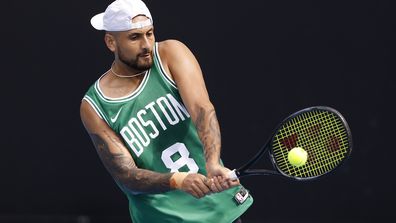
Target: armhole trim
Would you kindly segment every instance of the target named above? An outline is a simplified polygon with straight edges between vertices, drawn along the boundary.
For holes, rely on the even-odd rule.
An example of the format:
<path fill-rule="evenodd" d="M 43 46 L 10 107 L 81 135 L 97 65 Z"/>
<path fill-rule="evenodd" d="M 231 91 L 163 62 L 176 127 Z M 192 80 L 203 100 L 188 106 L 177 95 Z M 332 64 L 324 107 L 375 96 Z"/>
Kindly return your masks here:
<path fill-rule="evenodd" d="M 92 98 L 87 95 L 85 95 L 83 99 L 83 100 L 87 101 L 89 105 L 93 108 L 97 115 L 102 119 L 110 126 L 109 123 L 101 111 L 93 100 Z"/>
<path fill-rule="evenodd" d="M 175 82 L 171 77 L 165 70 L 161 61 L 160 55 L 159 52 L 158 42 L 156 42 L 155 45 L 155 59 L 157 62 L 157 63 L 160 73 L 163 77 L 170 85 L 176 89 L 177 89 L 176 83 Z"/>

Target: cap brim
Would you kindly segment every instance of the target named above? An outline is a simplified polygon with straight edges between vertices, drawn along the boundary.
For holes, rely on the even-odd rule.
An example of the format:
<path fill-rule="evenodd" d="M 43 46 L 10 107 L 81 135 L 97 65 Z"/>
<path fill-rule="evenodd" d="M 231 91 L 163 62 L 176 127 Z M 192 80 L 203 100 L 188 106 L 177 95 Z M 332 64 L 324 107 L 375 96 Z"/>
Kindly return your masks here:
<path fill-rule="evenodd" d="M 100 30 L 105 30 L 103 22 L 104 13 L 99 13 L 101 14 L 98 14 L 92 17 L 90 23 L 91 21 L 91 24 L 95 29 Z"/>

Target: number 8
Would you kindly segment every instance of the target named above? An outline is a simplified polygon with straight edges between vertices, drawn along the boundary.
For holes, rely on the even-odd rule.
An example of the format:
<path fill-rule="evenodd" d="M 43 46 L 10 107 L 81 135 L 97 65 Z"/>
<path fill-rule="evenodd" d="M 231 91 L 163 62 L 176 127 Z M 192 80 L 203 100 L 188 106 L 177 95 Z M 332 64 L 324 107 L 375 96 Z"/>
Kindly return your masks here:
<path fill-rule="evenodd" d="M 181 143 L 178 142 L 169 147 L 162 152 L 162 154 L 161 158 L 163 161 L 166 167 L 170 169 L 170 172 L 179 172 L 180 168 L 186 165 L 189 169 L 189 173 L 197 173 L 199 169 L 198 165 L 196 163 L 193 159 L 189 157 L 190 154 L 185 144 Z M 171 156 L 178 152 L 181 156 L 178 160 L 174 161 L 171 158 Z"/>

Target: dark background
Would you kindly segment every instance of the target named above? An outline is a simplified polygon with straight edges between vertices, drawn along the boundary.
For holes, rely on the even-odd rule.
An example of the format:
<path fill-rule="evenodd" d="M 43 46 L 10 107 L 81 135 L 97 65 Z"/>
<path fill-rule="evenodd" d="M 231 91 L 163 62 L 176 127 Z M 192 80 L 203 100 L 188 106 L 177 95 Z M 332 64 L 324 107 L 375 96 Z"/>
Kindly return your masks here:
<path fill-rule="evenodd" d="M 278 122 L 291 113 L 308 106 L 323 105 L 334 107 L 345 116 L 351 127 L 354 139 L 354 149 L 351 159 L 336 173 L 315 182 L 300 183 L 274 177 L 255 177 L 243 179 L 242 183 L 254 194 L 255 202 L 242 218 L 247 222 L 376 222 L 394 215 L 395 198 L 394 161 L 395 156 L 393 118 L 395 101 L 393 87 L 396 83 L 391 65 L 391 49 L 394 45 L 395 27 L 394 11 L 390 1 L 297 1 L 293 0 L 271 1 L 220 1 L 146 0 L 155 21 L 156 40 L 177 39 L 187 44 L 200 62 L 212 101 L 216 107 L 223 138 L 223 160 L 228 167 L 235 168 L 251 157 L 266 140 Z M 0 161 L 0 222 L 129 222 L 127 200 L 102 165 L 80 121 L 79 114 L 80 101 L 88 87 L 111 66 L 113 57 L 103 44 L 103 33 L 91 28 L 89 21 L 92 16 L 105 10 L 110 1 L 87 0 L 81 1 L 49 1 L 6 1 L 2 3 L 1 26 L 2 46 L 1 109 L 3 122 Z"/>

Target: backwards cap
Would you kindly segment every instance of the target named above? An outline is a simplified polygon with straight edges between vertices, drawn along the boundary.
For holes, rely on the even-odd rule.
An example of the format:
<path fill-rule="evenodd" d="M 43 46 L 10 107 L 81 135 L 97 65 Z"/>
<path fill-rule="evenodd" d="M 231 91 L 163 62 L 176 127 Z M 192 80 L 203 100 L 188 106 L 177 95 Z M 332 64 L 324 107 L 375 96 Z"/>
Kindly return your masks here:
<path fill-rule="evenodd" d="M 128 30 L 141 28 L 152 25 L 153 23 L 152 17 L 145 3 L 140 0 L 116 0 L 110 4 L 104 12 L 96 15 L 91 19 L 91 24 L 94 28 L 98 30 L 115 31 L 128 31 Z M 149 19 L 133 23 L 132 19 L 139 15 L 144 15 Z"/>

